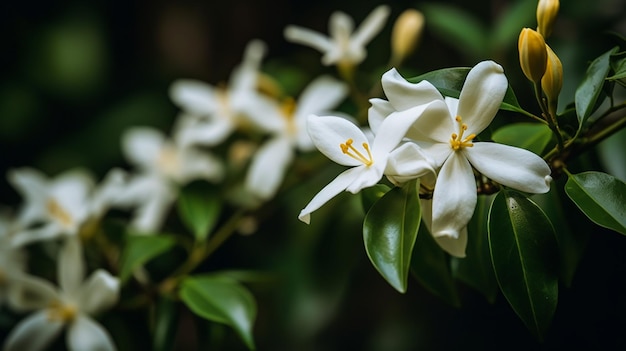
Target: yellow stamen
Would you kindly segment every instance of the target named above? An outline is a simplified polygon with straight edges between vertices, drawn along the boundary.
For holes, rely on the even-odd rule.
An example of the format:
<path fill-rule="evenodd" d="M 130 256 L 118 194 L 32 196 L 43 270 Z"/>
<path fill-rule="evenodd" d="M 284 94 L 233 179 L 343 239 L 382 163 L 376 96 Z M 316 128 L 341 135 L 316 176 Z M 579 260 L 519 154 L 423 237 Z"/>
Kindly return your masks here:
<path fill-rule="evenodd" d="M 477 135 L 473 133 L 464 138 L 463 140 L 463 136 L 468 127 L 466 124 L 462 123 L 462 118 L 457 115 L 455 119 L 459 126 L 459 134 L 453 132 L 451 136 L 450 143 L 451 147 L 455 150 L 461 149 L 465 147 L 473 147 L 472 141 Z"/>
<path fill-rule="evenodd" d="M 371 166 L 373 163 L 373 159 L 369 147 L 367 143 L 362 144 L 363 149 L 365 149 L 367 153 L 367 157 L 360 152 L 352 146 L 353 142 L 353 139 L 347 139 L 345 144 L 340 144 L 340 147 L 343 153 L 351 157 L 356 160 L 361 162 L 367 166 Z"/>
<path fill-rule="evenodd" d="M 297 131 L 297 127 L 295 123 L 294 115 L 297 105 L 295 100 L 291 97 L 287 97 L 282 101 L 281 106 L 281 111 L 283 116 L 287 122 L 287 128 L 290 133 L 295 134 Z"/>
<path fill-rule="evenodd" d="M 70 322 L 76 317 L 77 311 L 76 307 L 70 304 L 65 304 L 59 301 L 55 301 L 48 307 L 48 319 L 51 321 L 56 321 L 65 323 Z"/>
<path fill-rule="evenodd" d="M 71 215 L 64 209 L 62 207 L 55 199 L 49 199 L 46 203 L 46 207 L 50 216 L 59 222 L 65 227 L 70 227 L 73 222 Z"/>

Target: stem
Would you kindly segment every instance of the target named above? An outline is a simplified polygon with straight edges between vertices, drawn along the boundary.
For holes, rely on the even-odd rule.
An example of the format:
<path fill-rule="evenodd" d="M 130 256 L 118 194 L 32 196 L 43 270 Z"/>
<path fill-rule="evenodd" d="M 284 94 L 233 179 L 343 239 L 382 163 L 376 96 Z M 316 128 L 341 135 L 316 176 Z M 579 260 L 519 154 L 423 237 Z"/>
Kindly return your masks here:
<path fill-rule="evenodd" d="M 238 227 L 239 222 L 245 212 L 241 211 L 238 211 L 225 223 L 220 228 L 207 242 L 201 241 L 195 243 L 186 261 L 168 278 L 160 284 L 158 290 L 162 293 L 166 294 L 172 292 L 179 284 L 182 278 L 191 272 L 219 247 L 235 232 Z"/>
<path fill-rule="evenodd" d="M 550 109 L 546 101 L 542 96 L 541 91 L 541 86 L 540 82 L 534 84 L 535 96 L 540 107 L 543 115 L 553 133 L 557 139 L 557 152 L 561 152 L 564 148 L 564 143 L 562 135 L 556 119 L 556 113 Z"/>

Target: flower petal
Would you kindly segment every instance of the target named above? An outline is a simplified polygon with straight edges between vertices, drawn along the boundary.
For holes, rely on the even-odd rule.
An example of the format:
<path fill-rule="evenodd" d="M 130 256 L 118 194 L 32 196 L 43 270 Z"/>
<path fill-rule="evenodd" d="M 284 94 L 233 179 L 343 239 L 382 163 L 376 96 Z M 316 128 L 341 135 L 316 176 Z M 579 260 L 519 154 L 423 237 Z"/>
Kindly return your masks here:
<path fill-rule="evenodd" d="M 281 184 L 287 169 L 294 157 L 294 152 L 288 138 L 278 137 L 270 140 L 260 147 L 254 156 L 246 177 L 245 185 L 247 190 L 254 194 L 262 199 L 268 199 L 274 196 Z"/>
<path fill-rule="evenodd" d="M 460 94 L 457 115 L 461 116 L 464 123 L 468 125 L 467 134 L 478 134 L 484 130 L 492 121 L 500 107 L 508 87 L 508 82 L 502 67 L 493 61 L 482 61 L 472 68 L 468 74 Z"/>
<path fill-rule="evenodd" d="M 17 222 L 22 225 L 26 226 L 35 221 L 43 219 L 47 216 L 45 205 L 47 198 L 49 183 L 47 176 L 38 170 L 31 168 L 20 168 L 18 169 L 12 169 L 7 172 L 7 176 L 8 180 L 17 191 L 23 198 L 24 202 L 19 211 Z"/>
<path fill-rule="evenodd" d="M 173 133 L 176 144 L 181 146 L 194 145 L 194 144 L 208 146 L 212 146 L 220 144 L 230 135 L 234 128 L 233 122 L 227 118 L 212 118 L 208 120 L 200 120 L 197 116 L 187 115 L 181 115 L 177 121 Z"/>
<path fill-rule="evenodd" d="M 65 295 L 76 296 L 79 292 L 81 286 L 85 276 L 85 266 L 82 245 L 79 237 L 68 237 L 61 248 L 58 257 L 58 283 L 61 290 Z"/>
<path fill-rule="evenodd" d="M 42 309 L 48 306 L 54 301 L 61 299 L 56 287 L 52 285 L 49 281 L 38 277 L 25 274 L 14 275 L 11 282 L 13 288 L 9 290 L 9 298 L 11 305 L 21 311 L 26 310 Z"/>
<path fill-rule="evenodd" d="M 384 73 L 381 79 L 382 86 L 386 96 L 389 101 L 397 111 L 409 109 L 422 104 L 429 103 L 435 100 L 443 100 L 442 96 L 436 88 L 428 81 L 422 81 L 418 83 L 411 83 L 401 76 L 399 72 L 394 68 Z"/>
<path fill-rule="evenodd" d="M 473 214 L 477 202 L 476 185 L 472 169 L 468 161 L 462 153 L 457 152 L 453 152 L 446 161 L 439 172 L 433 195 L 432 226 L 432 233 L 434 237 L 443 236 L 449 236 L 455 238 L 459 238 L 461 230 L 466 227 Z"/>
<path fill-rule="evenodd" d="M 322 116 L 310 115 L 307 119 L 307 129 L 312 140 L 318 150 L 330 159 L 339 164 L 346 166 L 353 166 L 362 165 L 363 163 L 343 153 L 340 145 L 345 144 L 348 139 L 352 139 L 355 147 L 361 148 L 361 145 L 368 142 L 367 138 L 361 129 L 351 122 L 343 118 L 334 116 Z"/>
<path fill-rule="evenodd" d="M 15 326 L 7 338 L 3 346 L 3 351 L 25 351 L 23 350 L 35 351 L 44 350 L 62 330 L 64 324 L 55 320 L 51 320 L 48 316 L 47 310 L 41 310 L 27 317 Z"/>
<path fill-rule="evenodd" d="M 385 118 L 395 111 L 393 107 L 388 101 L 378 98 L 374 98 L 369 100 L 372 106 L 368 110 L 368 122 L 371 129 L 374 134 L 376 134 L 380 125 Z"/>
<path fill-rule="evenodd" d="M 80 290 L 78 305 L 81 311 L 90 315 L 98 313 L 111 307 L 117 303 L 119 296 L 120 286 L 119 279 L 111 275 L 107 272 L 101 269 L 98 269 L 85 281 Z"/>
<path fill-rule="evenodd" d="M 359 167 L 351 168 L 338 175 L 337 177 L 316 194 L 306 207 L 299 214 L 298 218 L 305 223 L 310 224 L 310 214 L 322 206 L 331 199 L 343 191 L 362 173 L 364 167 Z"/>
<path fill-rule="evenodd" d="M 183 184 L 196 179 L 203 179 L 214 182 L 219 181 L 223 175 L 223 167 L 220 160 L 208 152 L 197 148 L 185 148 L 180 150 L 179 167 L 177 181 Z"/>
<path fill-rule="evenodd" d="M 386 5 L 379 5 L 364 19 L 352 35 L 351 42 L 355 45 L 364 46 L 368 43 L 382 30 L 391 11 L 390 7 Z"/>
<path fill-rule="evenodd" d="M 465 250 L 466 251 L 468 236 L 467 228 L 464 228 L 460 231 L 458 239 L 450 236 L 439 236 L 434 238 L 438 245 L 445 251 L 451 255 L 456 257 L 463 258 L 466 256 Z"/>
<path fill-rule="evenodd" d="M 416 141 L 434 141 L 440 143 L 449 144 L 452 133 L 458 132 L 456 125 L 452 123 L 452 119 L 447 106 L 443 99 L 433 101 L 428 108 L 412 126 L 407 132 L 407 137 Z M 406 111 L 412 111 L 418 107 Z"/>
<path fill-rule="evenodd" d="M 294 25 L 290 25 L 285 28 L 284 32 L 284 36 L 288 41 L 304 45 L 309 46 L 319 51 L 324 52 L 328 51 L 332 47 L 332 43 L 330 39 L 326 36 L 322 34 L 312 30 Z"/>
<path fill-rule="evenodd" d="M 116 348 L 110 335 L 103 327 L 92 319 L 84 315 L 79 314 L 68 329 L 67 338 L 67 346 L 70 351 L 99 350 L 97 351 L 114 351 Z"/>
<path fill-rule="evenodd" d="M 431 175 L 435 176 L 435 171 L 432 166 L 432 161 L 416 144 L 408 142 L 402 145 L 396 149 L 390 154 L 384 174 L 396 183 L 402 183 L 412 179 L 418 178 L 430 173 Z"/>
<path fill-rule="evenodd" d="M 156 129 L 148 127 L 134 127 L 127 130 L 122 136 L 122 148 L 125 155 L 129 162 L 137 166 L 150 168 L 154 165 L 159 154 L 165 143 L 165 137 L 162 132 Z"/>
<path fill-rule="evenodd" d="M 463 149 L 464 153 L 473 167 L 486 176 L 501 184 L 524 192 L 533 193 L 545 193 L 549 191 L 551 178 L 551 171 L 548 165 L 542 158 L 527 150 L 511 146 L 488 142 L 476 142 L 473 147 Z"/>
<path fill-rule="evenodd" d="M 345 83 L 329 76 L 320 76 L 307 85 L 299 97 L 294 115 L 297 120 L 304 119 L 310 114 L 319 114 L 325 112 L 330 112 L 329 110 L 336 107 L 346 96 L 348 92 L 348 88 Z"/>
<path fill-rule="evenodd" d="M 216 88 L 213 87 L 203 82 L 195 80 L 182 79 L 176 81 L 170 86 L 169 95 L 173 102 L 187 112 L 204 116 L 212 114 L 218 109 Z"/>
<path fill-rule="evenodd" d="M 50 240 L 58 237 L 63 235 L 63 229 L 55 222 L 51 222 L 42 226 L 36 227 L 32 229 L 23 230 L 19 231 L 12 237 L 11 242 L 12 247 L 22 247 L 26 245 L 30 244 L 34 242 Z"/>

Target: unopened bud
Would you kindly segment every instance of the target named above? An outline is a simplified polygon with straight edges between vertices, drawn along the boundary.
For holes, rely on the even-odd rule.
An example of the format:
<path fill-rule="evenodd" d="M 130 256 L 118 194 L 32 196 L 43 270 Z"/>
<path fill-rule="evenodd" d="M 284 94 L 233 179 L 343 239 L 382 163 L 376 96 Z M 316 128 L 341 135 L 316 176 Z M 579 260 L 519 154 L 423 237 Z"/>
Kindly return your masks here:
<path fill-rule="evenodd" d="M 545 39 L 551 34 L 553 25 L 559 10 L 560 5 L 559 0 L 539 0 L 537 8 L 537 15 L 538 31 Z"/>
<path fill-rule="evenodd" d="M 546 46 L 548 59 L 545 73 L 541 81 L 542 89 L 548 99 L 549 105 L 556 107 L 557 100 L 562 87 L 563 79 L 563 70 L 561 61 L 551 48 L 547 44 Z"/>
<path fill-rule="evenodd" d="M 414 9 L 406 9 L 397 19 L 392 30 L 391 45 L 393 59 L 395 62 L 399 62 L 403 60 L 414 51 L 419 41 L 424 25 L 424 17 L 422 13 Z"/>
<path fill-rule="evenodd" d="M 547 53 L 545 41 L 541 34 L 529 28 L 523 28 L 520 34 L 518 42 L 519 58 L 521 68 L 526 77 L 535 83 L 539 83 L 546 70 L 547 60 Z"/>

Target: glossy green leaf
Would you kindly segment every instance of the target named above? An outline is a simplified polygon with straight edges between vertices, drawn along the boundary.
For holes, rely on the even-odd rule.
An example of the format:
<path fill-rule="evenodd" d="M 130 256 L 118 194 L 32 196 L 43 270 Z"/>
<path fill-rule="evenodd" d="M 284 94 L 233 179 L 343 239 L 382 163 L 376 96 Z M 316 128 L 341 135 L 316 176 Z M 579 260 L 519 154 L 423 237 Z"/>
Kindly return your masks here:
<path fill-rule="evenodd" d="M 458 43 L 463 43 L 461 52 L 469 55 L 473 58 L 484 57 L 488 43 L 487 29 L 478 19 L 456 7 L 444 4 L 429 3 L 421 5 L 421 9 L 427 19 L 426 26 L 434 33 L 441 37 L 441 39 L 460 49 Z"/>
<path fill-rule="evenodd" d="M 366 252 L 371 262 L 381 275 L 398 291 L 404 293 L 407 287 L 407 281 L 413 248 L 418 233 L 421 217 L 421 211 L 418 191 L 419 183 L 415 181 L 410 181 L 402 187 L 395 187 L 388 192 L 373 205 L 365 216 L 363 227 L 363 234 Z"/>
<path fill-rule="evenodd" d="M 604 173 L 591 171 L 573 175 L 570 175 L 565 186 L 566 193 L 577 206 L 590 220 L 599 225 L 613 230 L 626 236 L 626 184 L 620 180 L 608 174 Z"/>
<path fill-rule="evenodd" d="M 492 139 L 496 142 L 522 148 L 530 151 L 536 154 L 541 155 L 552 139 L 552 132 L 546 125 L 537 123 L 514 123 L 502 127 L 496 130 L 492 135 Z"/>
<path fill-rule="evenodd" d="M 578 87 L 575 93 L 575 103 L 577 115 L 579 122 L 579 129 L 582 129 L 587 120 L 595 110 L 598 98 L 600 95 L 610 69 L 610 61 L 611 55 L 617 51 L 617 47 L 616 47 L 606 52 L 591 62 L 581 83 Z"/>
<path fill-rule="evenodd" d="M 495 196 L 492 195 L 488 196 L 479 196 L 473 216 L 467 227 L 468 231 L 468 242 L 466 250 L 466 257 L 462 258 L 452 257 L 452 269 L 454 277 L 460 280 L 483 294 L 489 303 L 494 303 L 498 293 L 498 287 L 492 264 L 489 250 L 487 221 L 489 212 L 490 204 Z"/>
<path fill-rule="evenodd" d="M 607 77 L 607 80 L 623 80 L 626 76 L 626 53 L 623 52 L 613 56 L 611 62 L 611 67 L 613 71 L 613 75 Z"/>
<path fill-rule="evenodd" d="M 372 205 L 387 193 L 390 189 L 390 187 L 384 184 L 376 184 L 376 185 L 364 189 L 360 191 L 362 205 L 365 213 L 370 209 Z"/>
<path fill-rule="evenodd" d="M 178 201 L 178 212 L 182 221 L 192 233 L 193 232 L 196 239 L 201 241 L 207 238 L 211 230 L 215 225 L 219 216 L 221 208 L 221 202 L 219 197 L 215 193 L 214 189 L 207 182 L 194 182 L 185 187 L 182 191 Z"/>
<path fill-rule="evenodd" d="M 127 237 L 123 252 L 121 258 L 120 279 L 123 283 L 130 277 L 133 271 L 157 256 L 165 252 L 175 245 L 175 241 L 173 237 L 164 235 L 136 235 L 130 234 Z"/>
<path fill-rule="evenodd" d="M 467 75 L 471 68 L 463 67 L 457 67 L 453 68 L 448 68 L 431 71 L 421 75 L 407 79 L 410 82 L 417 83 L 423 80 L 429 81 L 436 88 L 445 96 L 457 98 L 459 97 Z M 521 108 L 512 88 L 509 86 L 506 93 L 500 108 L 504 110 L 529 114 Z"/>
<path fill-rule="evenodd" d="M 206 276 L 198 277 L 190 276 L 182 281 L 180 296 L 183 302 L 197 315 L 208 320 L 230 326 L 235 330 L 249 349 L 255 349 L 252 331 L 257 312 L 257 306 L 254 298 L 247 288 L 235 281 L 225 277 L 214 277 Z"/>
<path fill-rule="evenodd" d="M 416 241 L 411 262 L 411 272 L 420 283 L 424 287 L 433 294 L 452 306 L 456 307 L 460 307 L 461 303 L 455 283 L 451 272 L 449 255 L 440 248 L 426 227 L 423 224 L 420 228 L 418 237 Z"/>
<path fill-rule="evenodd" d="M 494 269 L 500 289 L 513 309 L 529 329 L 541 341 L 550 324 L 556 309 L 558 297 L 558 273 L 559 265 L 557 244 L 553 227 L 549 220 L 538 206 L 520 193 L 502 190 L 494 199 L 489 213 L 489 246 Z"/>
<path fill-rule="evenodd" d="M 579 227 L 572 220 L 570 212 L 576 210 L 573 208 L 568 208 L 564 207 L 563 199 L 565 199 L 565 194 L 563 194 L 563 186 L 566 179 L 559 179 L 558 184 L 556 180 L 551 183 L 551 188 L 549 193 L 533 195 L 532 199 L 542 208 L 552 223 L 554 228 L 559 228 L 555 232 L 560 254 L 560 279 L 565 286 L 570 286 L 579 263 L 582 258 L 586 248 L 590 232 Z M 566 205 L 575 206 L 569 203 Z"/>

